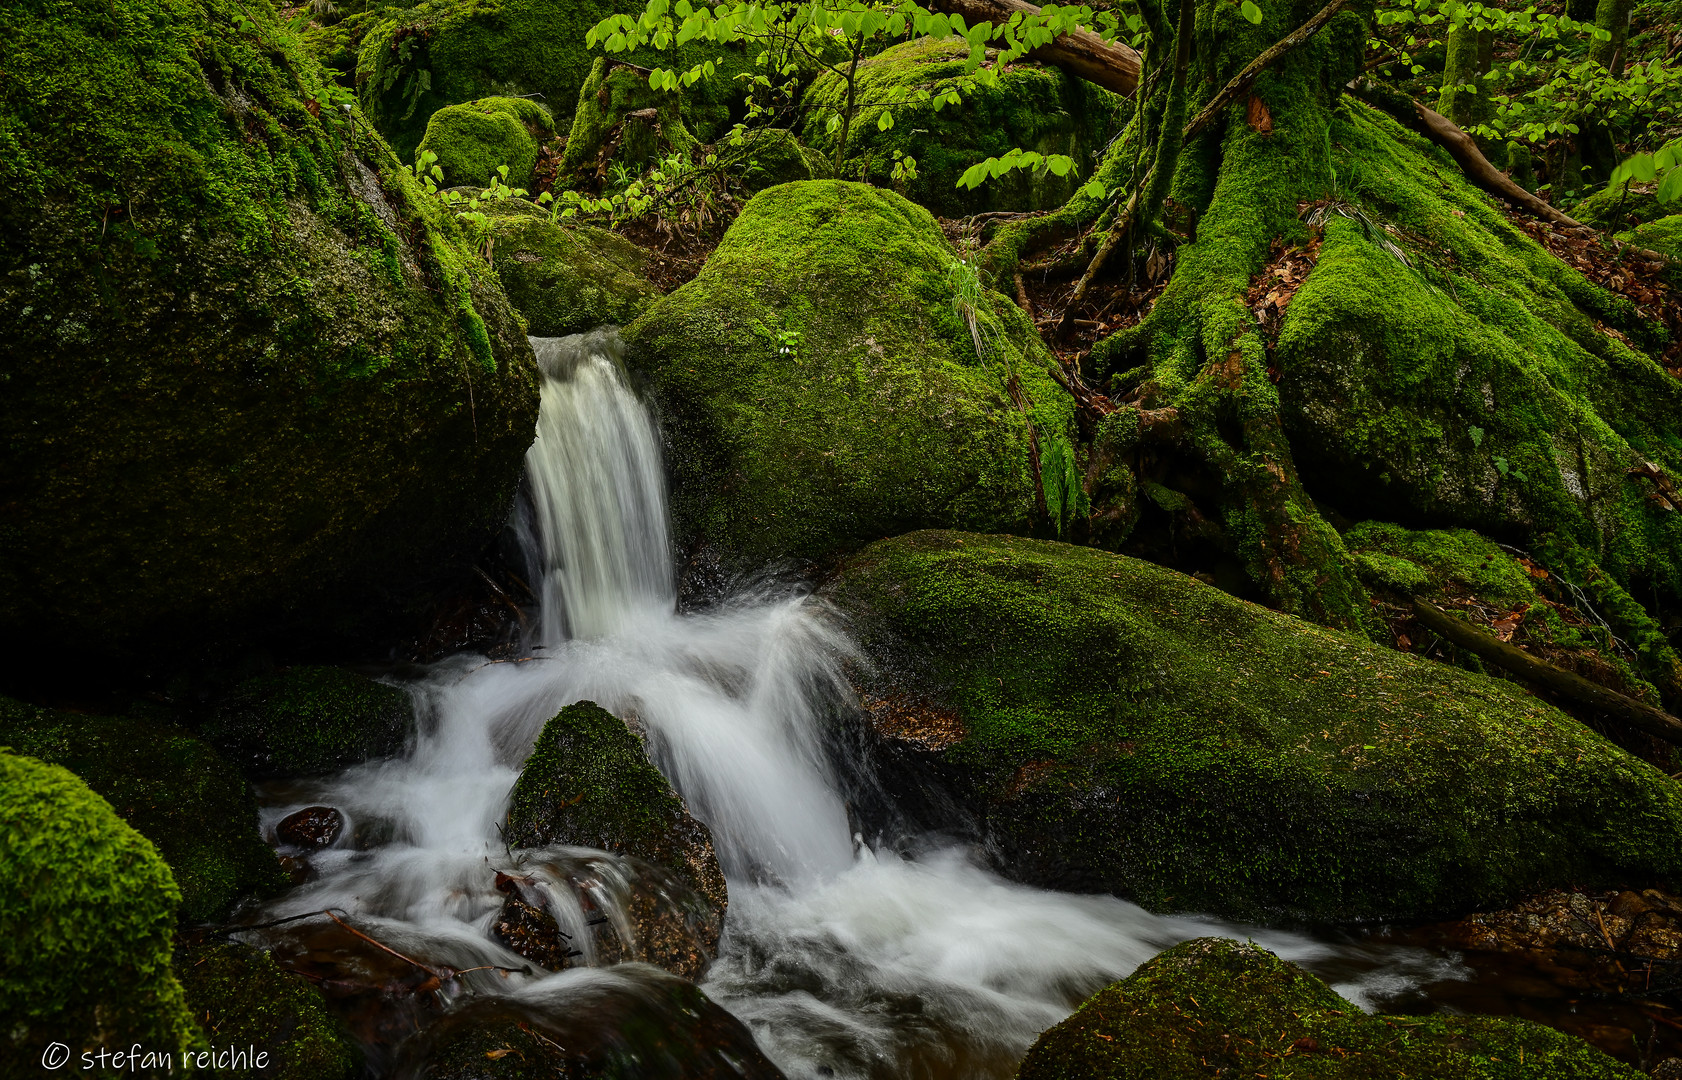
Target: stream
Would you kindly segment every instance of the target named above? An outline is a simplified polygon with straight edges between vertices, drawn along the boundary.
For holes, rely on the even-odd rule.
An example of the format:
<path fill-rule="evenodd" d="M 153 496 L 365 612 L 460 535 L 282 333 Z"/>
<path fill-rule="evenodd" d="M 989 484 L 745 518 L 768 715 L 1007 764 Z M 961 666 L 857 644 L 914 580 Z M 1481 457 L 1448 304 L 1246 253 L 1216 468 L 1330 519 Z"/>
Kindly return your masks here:
<path fill-rule="evenodd" d="M 658 427 L 623 379 L 617 336 L 610 330 L 533 342 L 544 378 L 537 439 L 527 455 L 529 491 L 516 524 L 540 600 L 520 659 L 497 662 L 476 654 L 446 658 L 410 684 L 421 723 L 407 754 L 322 779 L 274 785 L 265 791 L 264 828 L 303 806 L 337 806 L 348 823 L 337 845 L 310 857 L 310 879 L 260 913 L 268 921 L 333 907 L 389 948 L 456 969 L 527 965 L 489 933 L 502 900 L 494 875 L 539 856 L 506 849 L 498 832 L 510 790 L 543 725 L 565 704 L 589 698 L 641 728 L 651 757 L 710 831 L 729 886 L 729 911 L 719 955 L 702 990 L 747 1025 L 766 1055 L 792 1078 L 1009 1077 L 1038 1033 L 1062 1019 L 1086 996 L 1175 942 L 1207 934 L 1251 939 L 1325 977 L 1341 994 L 1368 1007 L 1426 985 L 1470 977 L 1453 956 L 1411 944 L 1314 936 L 1189 916 L 1158 916 L 1115 897 L 1060 893 L 1011 883 L 986 870 L 968 851 L 929 839 L 912 856 L 857 835 L 844 798 L 849 763 L 826 740 L 824 720 L 851 698 L 842 668 L 852 651 L 843 627 L 817 598 L 771 583 L 748 588 L 704 612 L 678 613 Z M 639 964 L 528 975 L 485 970 L 463 975 L 440 990 L 453 1004 L 499 996 L 537 1008 L 565 1008 L 609 979 L 628 986 L 655 976 Z M 614 909 L 614 857 L 563 848 L 543 856 L 592 867 L 595 895 L 577 911 Z M 251 931 L 285 962 L 318 947 L 299 929 Z"/>

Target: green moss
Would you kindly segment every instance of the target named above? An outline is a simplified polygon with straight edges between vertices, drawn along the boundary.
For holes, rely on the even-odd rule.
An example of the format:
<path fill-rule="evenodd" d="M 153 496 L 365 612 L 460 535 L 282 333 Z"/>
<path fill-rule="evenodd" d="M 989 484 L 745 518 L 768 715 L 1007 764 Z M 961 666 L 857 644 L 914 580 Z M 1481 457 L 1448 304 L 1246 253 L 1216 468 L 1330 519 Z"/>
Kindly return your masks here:
<path fill-rule="evenodd" d="M 669 445 L 674 524 L 681 543 L 710 542 L 734 565 L 757 567 L 777 558 L 816 559 L 906 528 L 935 524 L 1014 531 L 1055 530 L 1085 512 L 1073 455 L 1073 403 L 1050 375 L 1051 360 L 1026 316 L 999 295 L 982 292 L 956 258 L 929 213 L 897 195 L 857 184 L 812 180 L 774 187 L 751 199 L 696 279 L 676 290 L 627 329 L 628 363 L 653 395 Z M 974 296 L 985 361 L 958 309 L 959 293 Z M 1024 410 L 1032 421 L 1041 461 L 1037 485 Z M 1013 373 L 1023 394 L 1020 407 L 1006 389 Z"/>
<path fill-rule="evenodd" d="M 1372 1015 L 1336 994 L 1324 982 L 1256 945 L 1205 937 L 1177 945 L 1142 965 L 1134 974 L 1089 998 L 1074 1015 L 1042 1035 L 1022 1063 L 1017 1080 L 1197 1080 L 1214 1075 L 1257 1075 L 1348 1080 L 1407 1077 L 1417 1080 L 1519 1080 L 1537 1076 L 1634 1080 L 1643 1075 L 1575 1037 L 1522 1019 L 1441 1015 L 1403 1017 Z"/>
<path fill-rule="evenodd" d="M 30 1071 L 52 1041 L 69 1045 L 75 1069 L 83 1051 L 138 1043 L 150 1050 L 174 1053 L 203 1045 L 169 964 L 179 891 L 153 845 L 115 814 L 110 805 L 64 768 L 0 751 L 0 927 L 0 1044 L 23 1076 L 24 1061 Z M 163 1076 L 167 1071 L 159 1068 L 137 1074 Z"/>
<path fill-rule="evenodd" d="M 1245 602 L 1160 567 L 1109 553 L 1031 540 L 932 532 L 875 543 L 846 565 L 826 593 L 845 612 L 875 667 L 872 693 L 906 692 L 956 712 L 968 734 L 938 757 L 942 771 L 957 778 L 1014 874 L 1064 888 L 1107 888 L 1152 908 L 1329 922 L 1409 918 L 1496 905 L 1548 885 L 1673 880 L 1682 865 L 1671 839 L 1682 822 L 1682 787 L 1571 719 L 1508 684 L 1412 657 Z"/>
<path fill-rule="evenodd" d="M 407 692 L 336 667 L 298 666 L 281 673 L 246 680 L 219 704 L 201 727 L 201 733 L 253 778 L 294 777 L 331 772 L 374 758 L 394 755 L 401 749 L 415 727 L 414 703 Z"/>
<path fill-rule="evenodd" d="M 1491 603 L 1512 607 L 1522 603 L 1534 603 L 1538 599 L 1534 580 L 1508 550 L 1468 529 L 1414 531 L 1386 522 L 1368 521 L 1346 530 L 1343 537 L 1350 550 L 1360 553 L 1362 564 L 1387 566 L 1411 583 L 1411 590 L 1386 581 L 1383 586 L 1405 596 L 1450 591 L 1469 592 Z"/>
<path fill-rule="evenodd" d="M 357 63 L 359 98 L 369 118 L 403 159 L 412 157 L 421 140 L 429 116 L 446 106 L 497 95 L 534 95 L 558 116 L 569 114 L 590 71 L 592 56 L 583 41 L 588 30 L 611 13 L 641 12 L 641 4 L 622 0 L 598 0 L 564 5 L 535 0 L 423 0 L 414 6 L 391 12 L 364 37 Z"/>
<path fill-rule="evenodd" d="M 273 852 L 260 838 L 255 802 L 249 787 L 234 769 L 209 746 L 178 727 L 123 718 L 99 717 L 37 708 L 0 697 L 0 744 L 71 770 L 101 795 L 135 830 L 152 842 L 168 864 L 180 889 L 182 921 L 192 923 L 222 919 L 236 900 L 249 896 L 268 897 L 285 886 Z"/>
<path fill-rule="evenodd" d="M 591 701 L 567 706 L 545 725 L 511 795 L 504 840 L 512 847 L 539 847 L 551 844 L 584 846 L 631 856 L 674 873 L 722 912 L 725 904 L 725 885 L 705 826 L 691 818 L 663 775 L 649 762 L 640 739 L 622 721 Z"/>
<path fill-rule="evenodd" d="M 1630 236 L 1631 240 L 1638 245 L 1667 255 L 1678 262 L 1682 262 L 1682 213 L 1659 218 L 1638 226 Z"/>
<path fill-rule="evenodd" d="M 1656 197 L 1654 185 L 1620 185 L 1606 187 L 1589 195 L 1567 209 L 1572 217 L 1597 229 L 1616 233 L 1664 217 L 1666 210 Z"/>
<path fill-rule="evenodd" d="M 355 627 L 415 601 L 417 580 L 481 547 L 504 523 L 537 412 L 536 373 L 525 339 L 490 270 L 355 112 L 348 117 L 327 98 L 327 77 L 265 5 L 249 20 L 235 0 L 29 1 L 0 35 L 0 146 L 0 312 L 14 343 L 0 363 L 0 446 L 8 464 L 0 504 L 0 636 L 27 644 L 149 648 L 168 641 L 283 629 L 289 620 Z"/>
<path fill-rule="evenodd" d="M 830 166 L 820 155 L 804 146 L 792 132 L 781 129 L 757 129 L 745 136 L 743 147 L 721 147 L 724 154 L 741 159 L 739 175 L 744 190 L 753 193 L 784 183 L 823 178 L 830 175 Z"/>
<path fill-rule="evenodd" d="M 582 332 L 604 324 L 628 325 L 662 294 L 646 276 L 650 268 L 650 257 L 642 248 L 615 233 L 593 227 L 552 222 L 547 212 L 529 203 L 511 200 L 487 206 L 492 215 L 495 265 L 511 303 L 526 318 L 530 335 L 552 337 Z"/>
<path fill-rule="evenodd" d="M 1122 99 L 1051 67 L 1025 61 L 1005 69 L 996 87 L 976 86 L 965 92 L 962 106 L 937 109 L 917 99 L 951 86 L 964 71 L 968 45 L 928 40 L 899 44 L 865 60 L 859 66 L 857 97 L 862 103 L 848 139 L 849 175 L 860 175 L 874 183 L 888 184 L 895 150 L 916 157 L 918 176 L 903 188 L 908 197 L 945 217 L 997 210 L 1054 209 L 1061 206 L 1091 172 L 1096 155 L 1125 120 Z M 1067 177 L 1018 171 L 971 191 L 956 187 L 959 176 L 970 166 L 1018 147 L 1075 158 L 1077 170 Z M 827 160 L 834 156 L 840 133 L 828 131 L 828 121 L 845 103 L 846 83 L 838 74 L 825 72 L 808 89 L 805 102 L 813 107 L 803 131 L 804 141 Z M 892 106 L 893 127 L 879 130 L 879 117 Z"/>
<path fill-rule="evenodd" d="M 723 136 L 741 110 L 745 87 L 739 76 L 758 73 L 753 60 L 743 48 L 691 45 L 659 54 L 659 65 L 682 72 L 708 60 L 715 64 L 714 73 L 679 91 L 652 91 L 646 70 L 597 58 L 577 97 L 577 107 L 561 164 L 563 176 L 595 168 L 611 135 L 619 140 L 609 153 L 612 160 L 638 170 L 673 152 L 692 150 L 698 142 L 711 142 Z M 657 120 L 633 119 L 628 115 L 654 109 Z"/>
<path fill-rule="evenodd" d="M 238 943 L 214 942 L 185 949 L 176 957 L 175 967 L 189 1006 L 213 1046 L 253 1046 L 270 1054 L 270 1069 L 262 1074 L 279 1080 L 350 1080 L 361 1075 L 362 1054 L 319 991 L 301 976 L 281 970 L 265 952 Z"/>
<path fill-rule="evenodd" d="M 498 168 L 507 166 L 506 183 L 513 188 L 529 189 L 541 142 L 553 134 L 553 121 L 543 107 L 523 98 L 491 97 L 439 109 L 428 119 L 424 136 L 417 150 L 417 156 L 431 150 L 444 174 L 444 186 L 473 185 L 482 187 L 498 177 Z"/>

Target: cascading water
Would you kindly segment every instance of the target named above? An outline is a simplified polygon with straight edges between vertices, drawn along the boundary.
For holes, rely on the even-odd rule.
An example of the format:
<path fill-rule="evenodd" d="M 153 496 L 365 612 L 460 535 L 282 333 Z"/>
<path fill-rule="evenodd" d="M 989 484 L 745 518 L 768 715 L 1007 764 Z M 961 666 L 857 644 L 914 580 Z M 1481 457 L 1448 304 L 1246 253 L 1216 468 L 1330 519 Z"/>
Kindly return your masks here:
<path fill-rule="evenodd" d="M 612 331 L 533 341 L 544 376 L 538 437 L 528 455 L 531 506 L 520 530 L 542 582 L 530 660 L 496 663 L 462 656 L 440 663 L 414 686 L 423 728 L 409 754 L 273 794 L 268 821 L 315 801 L 340 807 L 361 839 L 313 857 L 314 878 L 273 906 L 276 917 L 340 907 L 375 928 L 384 944 L 457 968 L 524 963 L 489 937 L 489 926 L 503 898 L 493 888 L 493 871 L 510 863 L 497 832 L 510 788 L 544 723 L 567 703 L 589 698 L 645 727 L 650 754 L 711 832 L 731 890 L 725 939 L 704 990 L 750 1025 L 768 1055 L 792 1077 L 1007 1076 L 1036 1034 L 1068 1013 L 1081 998 L 1174 942 L 1206 933 L 1247 936 L 1341 980 L 1340 991 L 1358 1000 L 1418 980 L 1445 977 L 1452 964 L 1422 950 L 1366 951 L 1293 935 L 1155 915 L 1115 898 L 1061 894 L 1004 883 L 952 849 L 909 860 L 855 842 L 818 722 L 826 707 L 849 693 L 840 668 L 850 646 L 818 602 L 791 593 L 749 592 L 705 614 L 676 613 L 658 436 L 653 422 L 623 381 Z M 573 980 L 607 976 L 574 970 L 523 983 L 482 973 L 459 983 L 474 994 L 542 995 Z M 610 857 L 565 850 L 552 857 L 611 869 Z"/>

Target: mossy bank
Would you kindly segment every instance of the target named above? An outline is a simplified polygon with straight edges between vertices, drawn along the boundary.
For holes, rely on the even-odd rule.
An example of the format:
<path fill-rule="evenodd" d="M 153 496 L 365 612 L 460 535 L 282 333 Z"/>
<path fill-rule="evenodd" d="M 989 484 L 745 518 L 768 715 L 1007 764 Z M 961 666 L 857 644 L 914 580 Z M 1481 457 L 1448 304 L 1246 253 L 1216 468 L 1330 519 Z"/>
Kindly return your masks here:
<path fill-rule="evenodd" d="M 0 146 L 0 315 L 12 337 L 0 367 L 0 443 L 8 465 L 0 479 L 0 639 L 32 646 L 115 651 L 255 635 L 301 624 L 349 631 L 401 616 L 424 596 L 427 579 L 477 552 L 504 524 L 536 418 L 536 371 L 527 342 L 491 271 L 358 114 L 338 107 L 339 92 L 267 5 L 171 0 L 58 0 L 26 5 L 0 38 Z"/>
<path fill-rule="evenodd" d="M 1246 918 L 1346 922 L 1417 917 L 1502 902 L 1553 883 L 1674 881 L 1682 866 L 1673 841 L 1682 822 L 1682 786 L 1515 686 L 1374 646 L 1361 638 L 1264 609 L 1152 564 L 1095 550 L 1024 539 L 926 531 L 874 544 L 849 561 L 826 590 L 857 632 L 875 672 L 860 676 L 874 724 L 890 741 L 908 716 L 943 716 L 948 735 L 920 756 L 925 775 L 958 791 L 1013 875 L 1060 888 L 1112 890 L 1153 909 L 1206 911 Z"/>

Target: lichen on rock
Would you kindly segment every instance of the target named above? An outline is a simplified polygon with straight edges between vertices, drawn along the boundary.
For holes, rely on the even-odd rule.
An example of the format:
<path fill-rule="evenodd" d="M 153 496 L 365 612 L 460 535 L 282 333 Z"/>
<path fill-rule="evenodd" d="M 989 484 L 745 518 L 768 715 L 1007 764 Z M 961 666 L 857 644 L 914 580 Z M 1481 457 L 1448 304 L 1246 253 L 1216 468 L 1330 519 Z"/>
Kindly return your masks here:
<path fill-rule="evenodd" d="M 1260 1074 L 1360 1080 L 1405 1076 L 1429 1080 L 1514 1080 L 1534 1076 L 1571 1077 L 1580 1080 L 1635 1080 L 1644 1075 L 1577 1038 L 1522 1019 L 1441 1015 L 1417 1016 L 1370 1015 L 1312 975 L 1251 943 L 1202 937 L 1177 945 L 1145 963 L 1133 975 L 1093 995 L 1069 1018 L 1043 1034 L 1022 1063 L 1017 1080 L 1189 1080 L 1211 1076 L 1211 1067 L 1237 1075 Z"/>
<path fill-rule="evenodd" d="M 1547 885 L 1590 881 L 1624 885 L 1673 880 L 1682 867 L 1670 838 L 1682 823 L 1682 788 L 1673 780 L 1513 685 L 1420 659 L 1248 603 L 1183 575 L 1124 556 L 1044 541 L 925 531 L 871 545 L 847 562 L 825 591 L 857 632 L 875 674 L 859 676 L 867 697 L 913 701 L 953 717 L 963 737 L 921 757 L 924 778 L 956 789 L 1013 876 L 1057 887 L 1114 891 L 1153 909 L 1210 911 L 1241 918 L 1341 923 L 1431 916 L 1509 900 Z"/>
<path fill-rule="evenodd" d="M 936 525 L 1055 534 L 1085 510 L 1074 458 L 1074 403 L 1051 376 L 1053 362 L 1026 316 L 999 295 L 973 287 L 974 334 L 961 310 L 970 271 L 947 244 L 931 214 L 899 196 L 855 183 L 810 181 L 772 187 L 750 199 L 697 278 L 672 292 L 626 329 L 627 364 L 653 399 L 667 441 L 675 532 L 684 546 L 709 545 L 733 567 L 757 568 L 777 559 L 814 560 L 908 528 Z"/>

